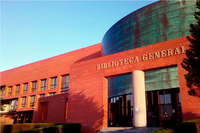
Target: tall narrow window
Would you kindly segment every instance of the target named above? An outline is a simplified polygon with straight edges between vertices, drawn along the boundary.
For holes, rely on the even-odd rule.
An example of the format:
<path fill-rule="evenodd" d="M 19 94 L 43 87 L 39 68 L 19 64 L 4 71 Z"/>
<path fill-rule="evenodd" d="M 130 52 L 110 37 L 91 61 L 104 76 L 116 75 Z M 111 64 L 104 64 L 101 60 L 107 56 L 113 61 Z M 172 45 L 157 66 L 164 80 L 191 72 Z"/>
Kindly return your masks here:
<path fill-rule="evenodd" d="M 24 84 L 23 93 L 27 93 L 28 89 L 28 83 L 26 83 Z"/>
<path fill-rule="evenodd" d="M 30 107 L 33 107 L 35 104 L 35 95 L 31 96 L 30 97 Z"/>
<path fill-rule="evenodd" d="M 16 85 L 16 88 L 15 95 L 18 95 L 20 91 L 20 85 Z"/>
<path fill-rule="evenodd" d="M 62 76 L 61 90 L 61 93 L 67 93 L 68 92 L 69 80 L 69 75 L 66 75 Z"/>
<path fill-rule="evenodd" d="M 55 89 L 57 86 L 57 77 L 53 77 L 52 79 L 51 77 L 51 89 Z"/>
<path fill-rule="evenodd" d="M 12 86 L 8 87 L 8 96 L 11 96 L 12 92 Z"/>
<path fill-rule="evenodd" d="M 26 97 L 22 97 L 21 102 L 21 107 L 24 108 L 25 108 L 26 104 Z"/>
<path fill-rule="evenodd" d="M 15 99 L 11 101 L 10 111 L 16 111 L 18 102 L 18 99 Z"/>
<path fill-rule="evenodd" d="M 48 80 L 44 79 L 42 80 L 41 81 L 41 90 L 40 88 L 41 91 L 46 90 L 46 81 Z"/>
<path fill-rule="evenodd" d="M 0 99 L 4 98 L 5 92 L 5 86 L 1 86 L 0 89 Z"/>
<path fill-rule="evenodd" d="M 32 85 L 31 92 L 36 92 L 37 86 L 37 81 L 33 81 L 35 82 L 32 82 Z"/>

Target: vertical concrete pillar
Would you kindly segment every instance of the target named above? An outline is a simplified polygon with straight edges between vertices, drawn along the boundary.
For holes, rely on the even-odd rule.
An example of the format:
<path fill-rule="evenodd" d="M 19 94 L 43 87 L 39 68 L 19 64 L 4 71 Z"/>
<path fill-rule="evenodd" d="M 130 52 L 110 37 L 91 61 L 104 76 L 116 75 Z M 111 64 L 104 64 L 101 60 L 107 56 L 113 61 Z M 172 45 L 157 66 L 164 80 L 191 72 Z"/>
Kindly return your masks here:
<path fill-rule="evenodd" d="M 146 108 L 145 91 L 145 85 L 144 72 L 140 70 L 137 70 L 132 72 L 132 84 L 133 100 L 133 127 L 143 127 L 147 125 L 146 112 Z"/>

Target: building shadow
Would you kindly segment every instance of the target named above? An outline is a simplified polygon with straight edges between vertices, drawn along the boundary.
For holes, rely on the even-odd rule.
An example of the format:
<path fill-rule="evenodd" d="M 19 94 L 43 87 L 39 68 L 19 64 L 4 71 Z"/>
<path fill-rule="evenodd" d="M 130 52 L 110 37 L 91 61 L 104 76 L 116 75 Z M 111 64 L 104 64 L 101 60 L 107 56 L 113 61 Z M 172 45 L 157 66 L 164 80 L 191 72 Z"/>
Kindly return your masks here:
<path fill-rule="evenodd" d="M 102 56 L 101 53 L 101 51 L 97 51 L 99 52 L 96 52 L 87 56 L 85 56 L 85 57 L 80 59 L 75 62 L 76 63 L 77 63 L 88 60 L 97 58 Z"/>
<path fill-rule="evenodd" d="M 196 119 L 200 119 L 200 115 L 194 114 L 196 113 L 189 112 L 181 114 L 183 115 L 183 121 L 191 120 Z"/>
<path fill-rule="evenodd" d="M 90 97 L 90 94 L 84 95 L 87 93 L 83 91 L 76 93 L 72 91 L 73 92 L 69 93 L 69 108 L 67 122 L 70 122 L 81 123 L 81 133 L 95 133 L 101 129 L 102 128 L 103 118 L 103 110 L 102 101 L 97 101 L 97 98 L 95 98 L 91 95 Z"/>

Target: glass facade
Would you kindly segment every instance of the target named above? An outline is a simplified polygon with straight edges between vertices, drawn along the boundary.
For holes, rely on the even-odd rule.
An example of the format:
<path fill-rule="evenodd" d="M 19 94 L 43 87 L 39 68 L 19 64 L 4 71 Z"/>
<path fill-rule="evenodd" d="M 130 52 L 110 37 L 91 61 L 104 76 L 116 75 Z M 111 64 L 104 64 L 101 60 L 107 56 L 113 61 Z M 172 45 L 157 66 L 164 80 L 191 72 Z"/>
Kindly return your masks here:
<path fill-rule="evenodd" d="M 172 67 L 168 68 L 162 69 L 151 71 L 149 71 L 145 72 L 145 87 L 146 91 L 158 90 L 163 89 L 177 88 L 179 87 L 178 76 L 178 72 L 177 67 Z"/>
<path fill-rule="evenodd" d="M 189 35 L 190 24 L 196 22 L 193 14 L 196 9 L 196 5 L 195 0 L 185 1 L 187 0 L 174 0 L 172 1 L 159 1 L 144 7 L 138 10 L 131 13 L 120 20 L 109 29 L 104 36 L 102 42 L 102 47 L 103 55 L 108 55 L 128 50 L 149 45 L 165 41 L 170 40 Z"/>
<path fill-rule="evenodd" d="M 132 78 L 131 74 L 126 74 L 124 75 L 118 76 L 110 78 L 108 78 L 108 95 L 109 99 L 111 97 L 122 95 L 123 95 L 127 94 L 132 93 Z"/>

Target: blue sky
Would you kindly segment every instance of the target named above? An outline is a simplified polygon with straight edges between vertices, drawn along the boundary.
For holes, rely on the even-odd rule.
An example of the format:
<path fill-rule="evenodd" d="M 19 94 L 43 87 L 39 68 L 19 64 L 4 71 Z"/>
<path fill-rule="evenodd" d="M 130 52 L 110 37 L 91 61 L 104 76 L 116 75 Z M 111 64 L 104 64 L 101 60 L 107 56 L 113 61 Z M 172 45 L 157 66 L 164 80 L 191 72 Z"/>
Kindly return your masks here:
<path fill-rule="evenodd" d="M 106 32 L 112 25 L 125 16 L 134 11 L 158 0 L 136 1 L 137 0 L 128 1 L 57 1 L 34 1 L 22 0 L 18 1 L 12 0 L 14 1 L 1 1 L 1 23 L 0 66 L 0 71 L 3 71 L 20 66 L 51 57 L 71 51 L 92 45 L 101 42 L 103 37 Z"/>

